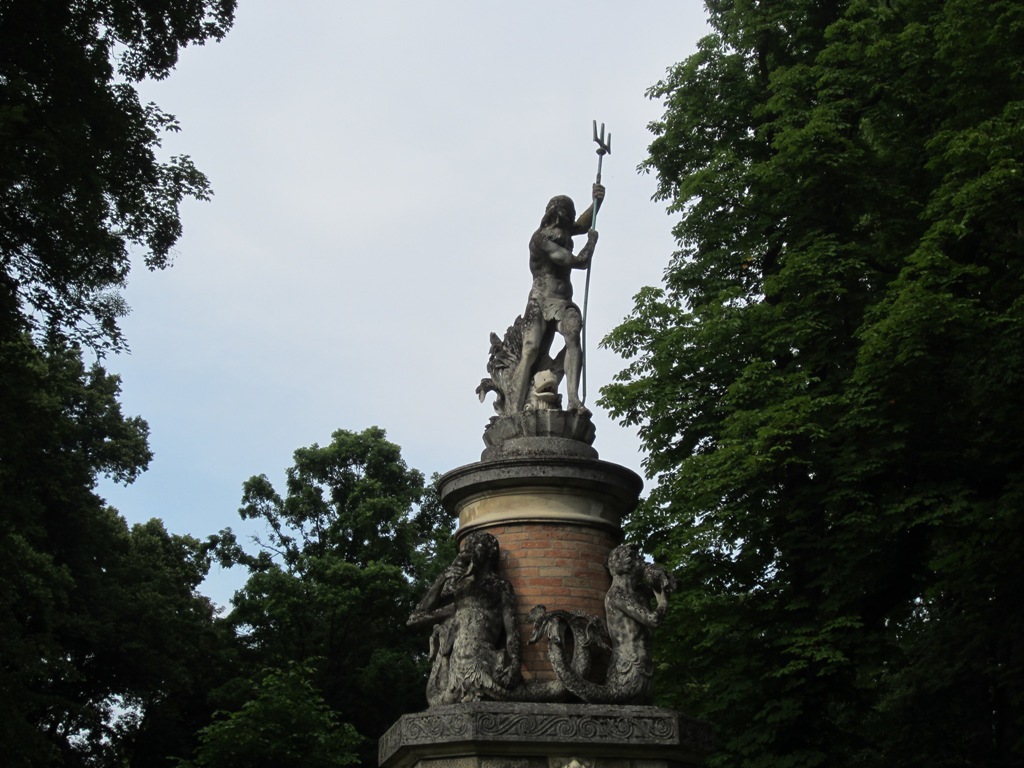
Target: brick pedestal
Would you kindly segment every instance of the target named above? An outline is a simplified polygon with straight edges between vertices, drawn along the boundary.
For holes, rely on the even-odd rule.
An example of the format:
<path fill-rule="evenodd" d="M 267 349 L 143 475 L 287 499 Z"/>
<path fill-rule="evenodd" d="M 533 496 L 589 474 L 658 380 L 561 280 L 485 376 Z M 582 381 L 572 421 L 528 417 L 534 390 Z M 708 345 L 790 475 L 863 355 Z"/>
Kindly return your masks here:
<path fill-rule="evenodd" d="M 561 457 L 537 457 L 486 461 L 462 467 L 445 474 L 440 481 L 441 500 L 448 510 L 459 517 L 458 537 L 484 530 L 497 538 L 501 548 L 501 575 L 509 580 L 515 590 L 523 653 L 523 674 L 525 681 L 552 679 L 554 675 L 547 659 L 545 644 L 529 645 L 527 641 L 533 629 L 525 617 L 538 603 L 550 610 L 578 610 L 604 618 L 604 597 L 611 582 L 605 566 L 608 552 L 621 541 L 621 519 L 635 507 L 643 483 L 639 477 L 624 467 L 599 460 Z"/>
<path fill-rule="evenodd" d="M 610 531 L 571 524 L 546 523 L 494 525 L 487 530 L 498 539 L 502 549 L 501 574 L 512 583 L 516 592 L 516 610 L 519 617 L 524 679 L 528 681 L 555 678 L 546 654 L 546 643 L 529 644 L 528 640 L 534 627 L 524 618 L 538 603 L 550 609 L 577 610 L 604 618 L 604 597 L 611 582 L 605 564 L 608 552 L 619 542 Z"/>
<path fill-rule="evenodd" d="M 604 598 L 611 581 L 605 566 L 607 555 L 622 539 L 621 519 L 635 507 L 643 483 L 636 474 L 618 465 L 580 456 L 504 457 L 461 467 L 444 475 L 438 484 L 443 505 L 459 518 L 458 538 L 483 530 L 497 538 L 501 551 L 499 572 L 515 589 L 523 652 L 523 677 L 527 682 L 553 679 L 554 675 L 546 656 L 546 641 L 533 646 L 526 643 L 533 629 L 525 617 L 538 603 L 550 610 L 577 610 L 604 618 Z M 694 768 L 713 749 L 714 737 L 710 725 L 673 711 L 644 706 L 479 701 L 437 706 L 421 713 L 405 715 L 379 740 L 379 765 L 383 768 Z"/>

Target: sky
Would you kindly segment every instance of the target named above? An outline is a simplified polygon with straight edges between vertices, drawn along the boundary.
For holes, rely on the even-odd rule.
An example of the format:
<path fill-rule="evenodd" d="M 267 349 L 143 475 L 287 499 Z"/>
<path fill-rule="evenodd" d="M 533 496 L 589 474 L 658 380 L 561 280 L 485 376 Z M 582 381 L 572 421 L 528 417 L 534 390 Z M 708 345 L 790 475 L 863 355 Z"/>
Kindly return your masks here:
<path fill-rule="evenodd" d="M 658 284 L 676 246 L 664 202 L 652 202 L 656 178 L 637 172 L 652 137 L 646 126 L 664 111 L 645 91 L 694 50 L 705 29 L 702 5 L 695 0 L 460 2 L 297 0 L 240 0 L 234 27 L 221 43 L 187 49 L 169 79 L 141 85 L 142 98 L 177 116 L 183 130 L 164 139 L 165 155 L 189 154 L 210 179 L 216 194 L 210 202 L 186 202 L 182 209 L 183 232 L 171 269 L 153 273 L 136 267 L 125 295 L 133 310 L 122 325 L 132 352 L 107 359 L 106 368 L 121 375 L 123 411 L 147 419 L 154 458 L 144 476 L 127 488 L 104 482 L 98 491 L 132 523 L 160 517 L 170 532 L 205 537 L 229 526 L 244 538 L 259 530 L 237 516 L 243 481 L 265 473 L 280 490 L 294 449 L 330 442 L 332 431 L 380 426 L 402 448 L 405 461 L 428 476 L 479 460 L 492 403 L 481 404 L 473 391 L 486 371 L 490 331 L 500 335 L 524 309 L 531 282 L 527 244 L 551 196 L 568 193 L 583 211 L 598 167 L 591 121 L 604 122 L 613 142 L 602 168 L 607 194 L 598 222 L 600 237 L 593 261 L 587 320 L 587 404 L 594 413 L 599 456 L 644 474 L 636 429 L 619 426 L 594 400 L 625 362 L 596 343 L 627 316 L 641 287 Z M 223 606 L 245 579 L 242 571 L 214 568 L 201 590 Z M 582 304 L 583 271 L 573 281 Z"/>

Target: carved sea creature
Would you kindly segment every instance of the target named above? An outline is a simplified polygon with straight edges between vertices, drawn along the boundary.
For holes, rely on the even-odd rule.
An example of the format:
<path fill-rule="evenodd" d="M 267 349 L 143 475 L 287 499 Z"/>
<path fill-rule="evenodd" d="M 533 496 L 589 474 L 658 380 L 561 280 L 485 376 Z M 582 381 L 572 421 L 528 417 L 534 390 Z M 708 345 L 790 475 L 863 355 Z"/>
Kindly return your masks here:
<path fill-rule="evenodd" d="M 597 618 L 575 611 L 545 611 L 544 606 L 537 606 L 528 616 L 535 627 L 530 643 L 547 636 L 549 658 L 558 680 L 565 689 L 583 701 L 597 703 L 649 703 L 653 694 L 653 662 L 651 656 L 652 630 L 661 624 L 666 610 L 668 594 L 675 589 L 675 579 L 658 566 L 644 562 L 636 546 L 623 545 L 612 550 L 607 563 L 613 582 L 605 598 L 607 625 Z M 586 679 L 590 668 L 590 646 L 596 642 L 612 651 L 604 683 L 596 683 Z M 572 660 L 566 659 L 567 635 L 572 635 Z M 652 595 L 656 603 L 655 609 L 650 606 Z"/>
<path fill-rule="evenodd" d="M 472 701 L 507 699 L 509 691 L 521 681 L 519 637 L 515 625 L 514 592 L 510 583 L 498 575 L 499 545 L 495 537 L 487 533 L 478 532 L 468 535 L 463 543 L 463 549 L 435 581 L 408 620 L 410 626 L 431 625 L 430 656 L 433 664 L 427 687 L 427 699 L 430 706 Z"/>
<path fill-rule="evenodd" d="M 491 377 L 482 379 L 475 391 L 481 402 L 485 401 L 487 393 L 492 392 L 496 395 L 493 406 L 498 415 L 509 415 L 513 410 L 512 403 L 516 401 L 514 374 L 522 354 L 524 319 L 520 314 L 507 329 L 503 338 L 491 332 L 489 355 L 486 368 Z M 564 375 L 564 349 L 555 358 L 545 355 L 535 364 L 538 372 L 534 377 L 533 388 L 527 398 L 530 407 L 541 408 L 560 408 L 561 396 L 557 394 L 557 389 Z"/>

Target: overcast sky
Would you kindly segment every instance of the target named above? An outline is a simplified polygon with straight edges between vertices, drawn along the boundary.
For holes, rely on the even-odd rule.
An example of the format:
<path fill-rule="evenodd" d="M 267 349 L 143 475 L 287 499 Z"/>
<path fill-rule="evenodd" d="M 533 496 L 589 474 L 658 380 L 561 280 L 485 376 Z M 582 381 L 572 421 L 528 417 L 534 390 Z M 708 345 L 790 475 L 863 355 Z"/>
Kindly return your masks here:
<path fill-rule="evenodd" d="M 104 483 L 100 492 L 133 523 L 159 516 L 171 531 L 204 537 L 228 526 L 247 532 L 237 515 L 242 482 L 264 472 L 280 487 L 295 448 L 329 442 L 333 430 L 382 426 L 408 462 L 428 475 L 479 460 L 482 430 L 494 410 L 473 394 L 485 370 L 491 330 L 501 334 L 524 308 L 530 285 L 527 244 L 551 196 L 568 193 L 584 210 L 597 167 L 590 121 L 604 122 L 613 137 L 612 155 L 603 162 L 607 198 L 598 222 L 601 238 L 594 258 L 588 317 L 588 404 L 594 412 L 600 457 L 642 472 L 638 438 L 595 405 L 598 391 L 624 363 L 595 344 L 630 312 L 634 293 L 658 282 L 675 246 L 664 204 L 651 201 L 655 179 L 636 173 L 651 138 L 646 126 L 663 112 L 644 92 L 693 49 L 705 31 L 702 5 L 695 0 L 563 2 L 343 2 L 339 0 L 240 0 L 235 26 L 222 43 L 187 50 L 168 80 L 143 85 L 143 96 L 179 118 L 183 131 L 164 140 L 167 154 L 189 154 L 214 184 L 213 201 L 186 204 L 174 266 L 162 273 L 132 272 L 127 298 L 134 311 L 122 324 L 132 351 L 106 363 L 123 377 L 123 410 L 149 421 L 154 459 L 148 472 L 128 489 Z M 203 591 L 225 605 L 244 574 L 214 570 Z M 577 272 L 576 297 L 582 303 L 583 272 Z"/>

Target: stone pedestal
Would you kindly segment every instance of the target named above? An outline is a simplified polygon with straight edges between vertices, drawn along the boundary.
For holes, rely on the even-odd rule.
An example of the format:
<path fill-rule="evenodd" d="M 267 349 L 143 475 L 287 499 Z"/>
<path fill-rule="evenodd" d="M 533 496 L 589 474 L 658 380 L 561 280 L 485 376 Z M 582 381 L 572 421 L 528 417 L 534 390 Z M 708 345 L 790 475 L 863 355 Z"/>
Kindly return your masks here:
<path fill-rule="evenodd" d="M 559 429 L 579 432 L 588 420 L 562 415 L 560 420 L 529 414 L 529 418 L 496 420 L 482 461 L 457 468 L 440 477 L 439 493 L 446 510 L 459 518 L 459 542 L 474 532 L 488 533 L 498 541 L 497 576 L 513 585 L 521 646 L 523 685 L 510 691 L 486 692 L 476 698 L 521 698 L 517 701 L 474 701 L 437 705 L 424 712 L 404 715 L 379 741 L 380 768 L 687 768 L 698 765 L 714 746 L 710 724 L 654 706 L 568 703 L 574 696 L 552 669 L 546 639 L 530 645 L 534 624 L 527 616 L 538 604 L 565 617 L 581 613 L 605 619 L 605 598 L 612 581 L 606 566 L 608 555 L 622 540 L 621 520 L 635 508 L 643 484 L 639 476 L 624 467 L 599 460 L 587 441 L 557 433 Z"/>
<path fill-rule="evenodd" d="M 403 716 L 379 742 L 379 765 L 383 768 L 680 768 L 697 765 L 713 746 L 713 732 L 709 725 L 676 712 L 655 707 L 570 704 L 538 704 L 479 702 L 436 707 L 425 712 Z"/>
<path fill-rule="evenodd" d="M 527 682 L 555 678 L 543 644 L 528 644 L 532 626 L 525 617 L 538 603 L 552 610 L 578 610 L 604 619 L 604 598 L 611 581 L 604 563 L 610 550 L 622 541 L 621 519 L 636 507 L 643 481 L 635 473 L 619 465 L 594 459 L 550 456 L 537 456 L 485 461 L 457 468 L 441 477 L 439 487 L 443 505 L 459 519 L 459 539 L 474 531 L 485 531 L 497 537 L 501 551 L 501 575 L 510 581 L 515 591 L 523 655 L 523 677 Z"/>

